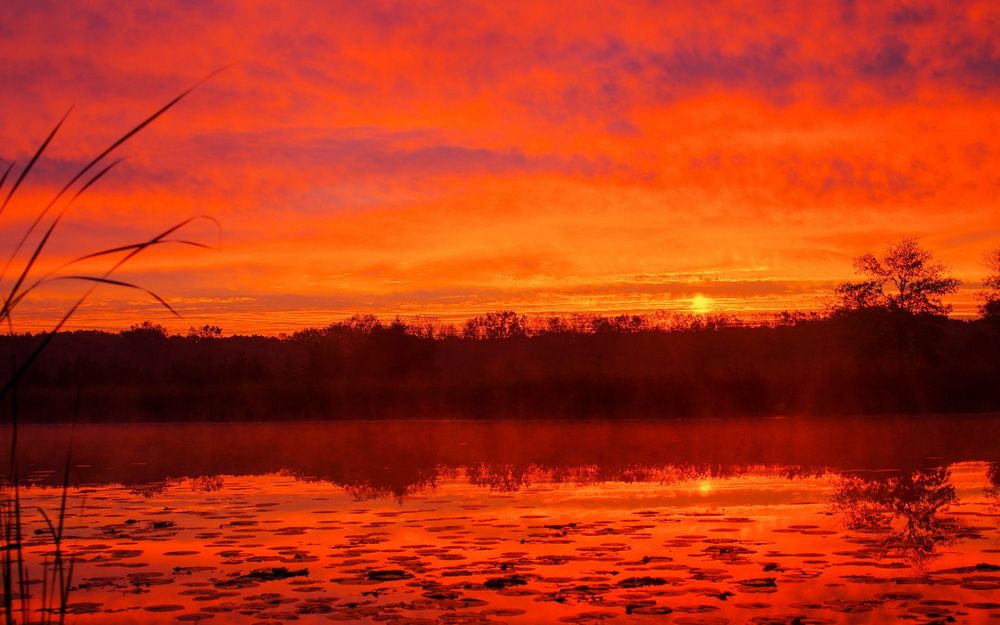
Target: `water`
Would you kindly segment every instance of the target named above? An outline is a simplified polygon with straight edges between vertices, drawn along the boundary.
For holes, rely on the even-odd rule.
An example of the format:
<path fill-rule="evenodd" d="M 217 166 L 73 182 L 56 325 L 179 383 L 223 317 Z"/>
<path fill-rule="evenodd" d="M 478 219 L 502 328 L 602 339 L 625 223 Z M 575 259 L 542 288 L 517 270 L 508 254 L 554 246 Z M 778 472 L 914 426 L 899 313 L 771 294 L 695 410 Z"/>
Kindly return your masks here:
<path fill-rule="evenodd" d="M 77 562 L 70 623 L 209 623 L 355 622 L 427 624 L 526 623 L 765 623 L 1000 623 L 1000 417 L 929 417 L 811 420 L 795 419 L 653 422 L 355 422 L 331 424 L 79 426 L 74 436 L 67 543 Z M 68 426 L 33 426 L 22 430 L 21 464 L 32 485 L 23 492 L 30 548 L 36 563 L 49 550 L 39 509 L 57 510 Z"/>

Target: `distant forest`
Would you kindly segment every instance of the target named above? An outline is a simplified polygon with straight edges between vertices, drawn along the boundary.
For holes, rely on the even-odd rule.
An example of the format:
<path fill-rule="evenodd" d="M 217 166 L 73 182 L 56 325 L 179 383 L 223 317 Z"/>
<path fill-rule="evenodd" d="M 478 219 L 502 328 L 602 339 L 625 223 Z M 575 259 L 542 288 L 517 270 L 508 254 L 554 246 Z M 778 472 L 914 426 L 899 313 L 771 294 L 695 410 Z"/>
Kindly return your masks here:
<path fill-rule="evenodd" d="M 665 320 L 634 316 L 579 315 L 532 320 L 508 310 L 472 318 L 460 328 L 441 328 L 359 315 L 323 328 L 303 330 L 287 337 L 222 336 L 221 329 L 207 325 L 184 336 L 171 336 L 160 326 L 146 322 L 119 333 L 85 331 L 59 334 L 17 385 L 21 418 L 36 421 L 249 420 L 382 418 L 515 418 L 662 417 L 982 412 L 1000 410 L 1000 257 L 982 295 L 981 318 L 969 321 L 952 319 L 941 299 L 959 286 L 913 239 L 891 246 L 883 257 L 862 256 L 856 264 L 862 280 L 839 285 L 836 305 L 824 313 L 782 315 L 774 323 L 750 326 L 724 316 L 679 315 Z M 38 336 L 14 335 L 0 338 L 15 362 L 27 358 L 38 342 Z"/>

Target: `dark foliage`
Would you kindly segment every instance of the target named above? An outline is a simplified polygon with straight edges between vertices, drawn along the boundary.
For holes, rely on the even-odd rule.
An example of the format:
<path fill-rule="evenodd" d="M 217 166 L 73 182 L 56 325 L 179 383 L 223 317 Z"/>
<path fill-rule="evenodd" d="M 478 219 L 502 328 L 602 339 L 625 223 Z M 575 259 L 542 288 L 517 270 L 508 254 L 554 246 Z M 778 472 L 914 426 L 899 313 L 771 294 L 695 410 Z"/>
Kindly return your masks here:
<path fill-rule="evenodd" d="M 994 411 L 1000 409 L 1000 388 L 994 381 L 1000 366 L 1000 333 L 987 321 L 968 322 L 873 307 L 825 318 L 805 318 L 770 327 L 742 327 L 716 323 L 664 331 L 631 318 L 594 321 L 582 330 L 555 321 L 528 333 L 522 320 L 493 339 L 470 339 L 395 322 L 385 325 L 373 317 L 359 317 L 321 329 L 304 330 L 286 338 L 239 336 L 223 338 L 212 328 L 171 337 L 155 324 L 144 324 L 118 334 L 83 332 L 61 334 L 20 385 L 32 420 L 57 420 L 72 402 L 71 389 L 84 389 L 83 420 L 257 420 L 302 418 L 337 419 L 379 417 L 666 417 L 793 414 L 856 414 Z M 16 353 L 31 350 L 34 337 L 3 337 Z"/>

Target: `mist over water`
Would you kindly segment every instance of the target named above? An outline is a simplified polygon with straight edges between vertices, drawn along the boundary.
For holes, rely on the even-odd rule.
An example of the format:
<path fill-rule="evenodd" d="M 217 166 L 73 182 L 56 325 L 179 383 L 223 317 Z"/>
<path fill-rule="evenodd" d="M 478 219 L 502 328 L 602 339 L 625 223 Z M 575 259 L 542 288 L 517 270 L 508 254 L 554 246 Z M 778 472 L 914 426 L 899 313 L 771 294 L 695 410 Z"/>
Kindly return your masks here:
<path fill-rule="evenodd" d="M 366 421 L 323 422 L 23 425 L 19 453 L 23 473 L 35 469 L 41 482 L 61 483 L 61 474 L 62 462 L 72 440 L 74 467 L 70 474 L 71 484 L 144 484 L 177 478 L 219 475 L 256 475 L 281 472 L 350 487 L 367 487 L 398 497 L 440 472 L 469 467 L 477 474 L 488 469 L 556 476 L 576 476 L 585 481 L 614 480 L 651 481 L 665 467 L 691 475 L 734 475 L 753 467 L 779 467 L 789 475 L 868 470 L 910 471 L 928 466 L 971 461 L 1000 462 L 1000 415 L 924 415 L 918 416 L 654 420 Z"/>

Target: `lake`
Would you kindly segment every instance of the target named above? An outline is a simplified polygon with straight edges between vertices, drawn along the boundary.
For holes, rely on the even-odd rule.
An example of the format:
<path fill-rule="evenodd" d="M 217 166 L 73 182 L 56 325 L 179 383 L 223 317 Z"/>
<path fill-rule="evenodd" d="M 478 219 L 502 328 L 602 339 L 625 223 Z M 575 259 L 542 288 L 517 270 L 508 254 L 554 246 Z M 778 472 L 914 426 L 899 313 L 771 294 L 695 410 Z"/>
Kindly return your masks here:
<path fill-rule="evenodd" d="M 40 511 L 58 512 L 66 451 L 73 440 L 66 543 L 75 563 L 69 622 L 86 624 L 352 622 L 403 624 L 573 623 L 788 624 L 912 622 L 1000 623 L 1000 415 L 816 419 L 789 418 L 661 421 L 353 421 L 334 423 L 66 425 L 21 426 L 19 446 L 25 530 L 34 571 L 52 548 Z"/>

